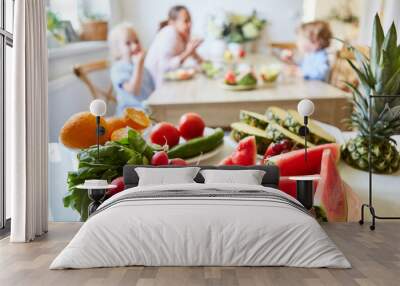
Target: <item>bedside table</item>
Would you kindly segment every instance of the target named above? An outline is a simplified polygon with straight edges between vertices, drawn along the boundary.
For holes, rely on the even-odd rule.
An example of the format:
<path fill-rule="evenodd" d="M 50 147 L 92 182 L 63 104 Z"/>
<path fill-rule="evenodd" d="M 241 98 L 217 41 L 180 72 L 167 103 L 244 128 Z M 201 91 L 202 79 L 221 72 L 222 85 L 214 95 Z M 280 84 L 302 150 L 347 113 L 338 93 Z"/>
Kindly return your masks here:
<path fill-rule="evenodd" d="M 306 209 L 309 210 L 313 207 L 313 200 L 314 194 L 313 185 L 314 181 L 319 180 L 321 176 L 317 175 L 311 175 L 307 176 L 292 176 L 288 179 L 296 181 L 296 190 L 297 194 L 296 196 L 298 201 L 301 202 Z"/>
<path fill-rule="evenodd" d="M 108 189 L 116 188 L 118 186 L 114 185 L 109 185 L 106 180 L 86 180 L 85 183 L 80 185 L 76 186 L 76 188 L 81 189 L 86 189 L 88 192 L 88 196 L 91 201 L 91 202 L 88 207 L 88 216 L 89 216 L 94 213 L 101 204 L 102 203 Z"/>

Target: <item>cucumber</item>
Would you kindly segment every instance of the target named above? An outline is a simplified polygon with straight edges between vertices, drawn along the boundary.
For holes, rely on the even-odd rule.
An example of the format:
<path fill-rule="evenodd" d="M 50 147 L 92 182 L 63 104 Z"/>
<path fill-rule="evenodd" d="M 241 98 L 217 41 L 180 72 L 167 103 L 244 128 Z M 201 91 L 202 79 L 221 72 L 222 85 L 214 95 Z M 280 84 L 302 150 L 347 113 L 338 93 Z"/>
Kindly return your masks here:
<path fill-rule="evenodd" d="M 221 128 L 217 128 L 213 133 L 207 136 L 191 139 L 184 143 L 178 145 L 174 147 L 167 152 L 170 159 L 177 158 L 188 159 L 208 152 L 213 150 L 219 146 L 223 143 L 224 132 Z"/>

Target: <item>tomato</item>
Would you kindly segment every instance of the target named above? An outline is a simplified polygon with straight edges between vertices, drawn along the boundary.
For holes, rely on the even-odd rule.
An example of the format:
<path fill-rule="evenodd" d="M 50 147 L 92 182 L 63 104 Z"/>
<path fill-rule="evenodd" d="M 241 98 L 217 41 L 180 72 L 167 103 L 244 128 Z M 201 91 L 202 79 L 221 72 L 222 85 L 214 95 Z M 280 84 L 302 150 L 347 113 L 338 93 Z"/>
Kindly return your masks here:
<path fill-rule="evenodd" d="M 234 72 L 232 71 L 228 71 L 225 76 L 225 83 L 231 85 L 235 85 L 236 83 L 236 76 Z"/>
<path fill-rule="evenodd" d="M 186 161 L 180 158 L 175 158 L 170 160 L 169 159 L 169 164 L 171 165 L 182 166 L 186 166 L 188 165 Z"/>
<path fill-rule="evenodd" d="M 170 123 L 166 122 L 162 122 L 157 124 L 153 127 L 153 128 L 150 135 L 150 139 L 153 144 L 157 144 L 162 146 L 166 144 L 171 148 L 179 143 L 180 135 L 180 134 L 178 130 L 175 126 Z"/>
<path fill-rule="evenodd" d="M 181 135 L 185 140 L 189 140 L 194 138 L 203 136 L 205 125 L 204 121 L 201 116 L 195 113 L 185 113 L 180 119 L 179 127 L 179 131 Z"/>
<path fill-rule="evenodd" d="M 164 151 L 160 151 L 156 153 L 152 156 L 151 164 L 155 166 L 162 165 L 168 165 L 169 161 L 167 153 Z"/>
<path fill-rule="evenodd" d="M 246 55 L 246 54 L 245 50 L 241 49 L 240 48 L 238 55 L 240 58 L 244 58 Z"/>

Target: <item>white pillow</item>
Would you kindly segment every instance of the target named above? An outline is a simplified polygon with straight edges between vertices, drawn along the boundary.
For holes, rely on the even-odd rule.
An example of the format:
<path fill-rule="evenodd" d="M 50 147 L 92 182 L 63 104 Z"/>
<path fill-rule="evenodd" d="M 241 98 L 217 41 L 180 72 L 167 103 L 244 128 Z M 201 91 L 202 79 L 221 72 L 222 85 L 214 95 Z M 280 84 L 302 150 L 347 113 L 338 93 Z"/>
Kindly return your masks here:
<path fill-rule="evenodd" d="M 194 179 L 201 168 L 197 167 L 193 167 L 173 168 L 153 168 L 139 167 L 134 169 L 138 175 L 139 179 L 138 186 L 158 185 L 173 184 L 195 183 Z"/>
<path fill-rule="evenodd" d="M 261 185 L 262 180 L 266 172 L 262 170 L 222 170 L 208 169 L 200 171 L 205 180 L 205 184 L 210 183 L 229 183 L 240 184 L 257 185 Z"/>

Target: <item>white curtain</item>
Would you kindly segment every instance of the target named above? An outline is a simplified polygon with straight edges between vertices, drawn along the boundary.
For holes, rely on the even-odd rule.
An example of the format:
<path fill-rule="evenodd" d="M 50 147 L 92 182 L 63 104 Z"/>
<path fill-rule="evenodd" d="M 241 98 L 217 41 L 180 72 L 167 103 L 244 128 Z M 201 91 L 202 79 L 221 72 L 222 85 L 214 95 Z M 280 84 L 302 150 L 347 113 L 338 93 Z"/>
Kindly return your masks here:
<path fill-rule="evenodd" d="M 48 222 L 47 184 L 48 140 L 47 111 L 47 84 L 48 78 L 47 59 L 46 20 L 45 0 L 17 0 L 15 4 L 14 42 L 13 55 L 14 64 L 12 88 L 13 92 L 8 104 L 9 108 L 6 112 L 7 132 L 7 141 L 6 145 L 7 155 L 7 185 L 11 190 L 11 233 L 10 242 L 28 242 L 47 232 Z"/>

